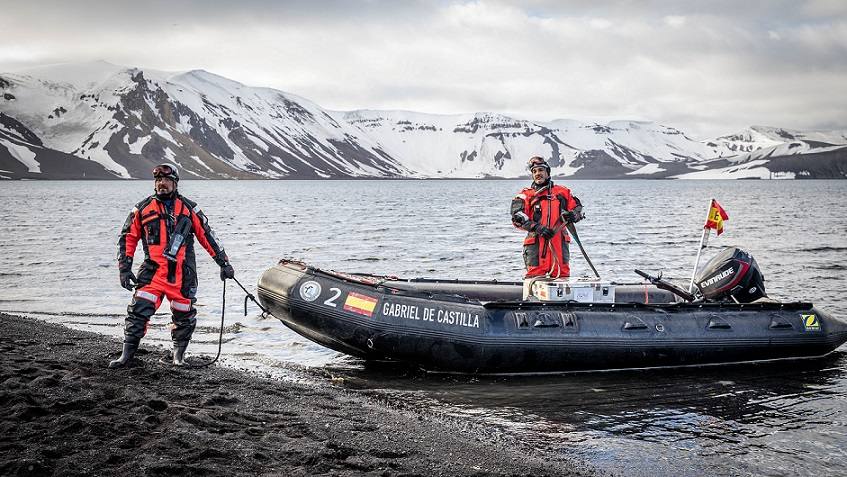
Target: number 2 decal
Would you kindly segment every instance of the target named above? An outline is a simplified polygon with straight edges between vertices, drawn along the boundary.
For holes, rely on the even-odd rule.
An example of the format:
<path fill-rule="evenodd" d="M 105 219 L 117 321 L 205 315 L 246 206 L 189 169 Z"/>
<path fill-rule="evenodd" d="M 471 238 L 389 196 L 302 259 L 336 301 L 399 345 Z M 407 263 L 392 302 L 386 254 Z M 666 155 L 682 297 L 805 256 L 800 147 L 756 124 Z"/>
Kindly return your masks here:
<path fill-rule="evenodd" d="M 332 294 L 332 296 L 327 299 L 324 303 L 326 305 L 333 307 L 337 307 L 335 300 L 339 298 L 342 292 L 339 288 L 337 288 L 333 287 L 329 289 Z"/>

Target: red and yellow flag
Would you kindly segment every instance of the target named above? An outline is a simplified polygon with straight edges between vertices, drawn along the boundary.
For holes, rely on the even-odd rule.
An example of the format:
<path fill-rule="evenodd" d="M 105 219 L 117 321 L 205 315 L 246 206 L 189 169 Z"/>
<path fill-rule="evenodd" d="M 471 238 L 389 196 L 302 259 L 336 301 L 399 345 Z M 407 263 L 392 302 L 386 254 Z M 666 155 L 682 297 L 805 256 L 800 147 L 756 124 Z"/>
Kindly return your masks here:
<path fill-rule="evenodd" d="M 704 227 L 716 230 L 717 235 L 720 235 L 723 231 L 723 222 L 729 219 L 729 217 L 725 210 L 720 205 L 715 199 L 712 198 L 708 217 Z"/>
<path fill-rule="evenodd" d="M 353 292 L 349 292 L 344 304 L 343 308 L 345 311 L 349 311 L 369 317 L 372 317 L 375 308 L 377 304 L 378 299 L 370 296 Z"/>

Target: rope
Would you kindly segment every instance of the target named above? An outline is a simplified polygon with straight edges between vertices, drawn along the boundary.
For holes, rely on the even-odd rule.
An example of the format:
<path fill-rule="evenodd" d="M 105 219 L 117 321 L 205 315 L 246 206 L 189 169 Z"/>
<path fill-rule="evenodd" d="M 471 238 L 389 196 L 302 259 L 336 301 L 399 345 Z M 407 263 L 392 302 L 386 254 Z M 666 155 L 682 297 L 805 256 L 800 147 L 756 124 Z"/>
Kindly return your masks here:
<path fill-rule="evenodd" d="M 223 282 L 222 296 L 221 319 L 219 338 L 218 350 L 215 358 L 210 361 L 201 364 L 193 365 L 186 363 L 186 366 L 192 368 L 201 368 L 209 366 L 217 362 L 221 354 L 225 315 L 226 295 L 226 279 Z M 265 314 L 273 316 L 268 309 L 262 306 L 252 294 L 234 277 L 232 279 L 244 292 L 246 294 L 244 302 L 244 316 L 247 316 L 247 303 L 248 299 L 253 301 Z"/>
<path fill-rule="evenodd" d="M 191 368 L 201 368 L 209 366 L 217 362 L 221 354 L 222 346 L 222 339 L 223 335 L 225 314 L 226 294 L 226 280 L 223 281 L 222 295 L 221 322 L 219 334 L 219 339 L 218 350 L 215 358 L 207 362 L 200 364 L 193 365 L 186 362 L 185 366 Z"/>
<path fill-rule="evenodd" d="M 566 243 L 565 238 L 561 236 L 561 231 L 567 223 L 563 221 L 554 229 L 555 235 L 550 239 L 545 239 L 545 247 L 550 251 L 553 262 L 545 277 L 549 278 L 557 279 L 561 276 L 562 270 L 562 264 L 557 256 L 556 257 L 555 251 L 552 245 L 552 238 L 561 237 L 563 247 L 567 246 Z M 555 278 L 551 275 L 554 269 L 556 270 Z"/>
<path fill-rule="evenodd" d="M 562 268 L 559 262 L 559 257 L 557 257 L 554 249 L 552 245 L 552 239 L 546 239 L 546 244 L 545 244 L 551 255 L 553 263 L 551 264 L 551 268 L 547 271 L 546 277 L 549 278 L 557 279 L 561 276 Z M 553 270 L 556 270 L 555 276 L 553 276 Z"/>
<path fill-rule="evenodd" d="M 243 290 L 246 295 L 245 300 L 245 304 L 244 308 L 245 310 L 244 315 L 247 316 L 247 299 L 252 300 L 265 314 L 273 316 L 271 312 L 260 304 L 252 294 L 234 277 L 231 279 L 234 280 L 237 285 Z"/>

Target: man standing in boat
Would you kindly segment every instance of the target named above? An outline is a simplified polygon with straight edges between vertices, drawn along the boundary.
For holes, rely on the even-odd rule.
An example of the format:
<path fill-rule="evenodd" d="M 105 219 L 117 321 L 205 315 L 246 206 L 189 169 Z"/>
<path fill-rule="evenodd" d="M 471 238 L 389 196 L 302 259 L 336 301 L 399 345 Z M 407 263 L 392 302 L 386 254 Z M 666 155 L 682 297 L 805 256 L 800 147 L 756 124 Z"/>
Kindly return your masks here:
<path fill-rule="evenodd" d="M 527 163 L 533 179 L 531 186 L 523 189 L 512 201 L 510 210 L 513 226 L 529 232 L 524 240 L 523 256 L 527 271 L 526 278 L 545 276 L 552 278 L 568 277 L 570 273 L 569 264 L 569 246 L 570 238 L 565 228 L 567 222 L 574 223 L 583 218 L 581 202 L 566 187 L 554 184 L 550 177 L 550 167 L 546 160 L 538 156 L 534 156 Z"/>
<path fill-rule="evenodd" d="M 153 168 L 154 194 L 138 203 L 129 215 L 123 226 L 118 243 L 117 259 L 121 286 L 129 290 L 135 290 L 129 306 L 125 325 L 122 355 L 108 364 L 111 369 L 124 366 L 134 355 L 146 331 L 149 320 L 167 296 L 172 313 L 173 365 L 183 365 L 185 352 L 196 325 L 196 310 L 193 305 L 196 300 L 197 278 L 194 251 L 194 237 L 221 268 L 220 279 L 234 278 L 234 271 L 223 248 L 209 226 L 207 219 L 197 204 L 176 192 L 179 176 L 176 167 L 168 163 Z M 136 278 L 132 271 L 133 257 L 139 240 L 142 244 L 145 258 Z"/>

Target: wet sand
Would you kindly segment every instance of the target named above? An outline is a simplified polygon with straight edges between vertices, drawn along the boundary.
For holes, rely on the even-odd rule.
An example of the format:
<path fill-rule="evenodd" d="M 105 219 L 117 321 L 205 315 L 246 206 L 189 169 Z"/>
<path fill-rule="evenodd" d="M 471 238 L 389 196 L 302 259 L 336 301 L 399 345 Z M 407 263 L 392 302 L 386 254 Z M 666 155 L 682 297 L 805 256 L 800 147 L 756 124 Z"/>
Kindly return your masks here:
<path fill-rule="evenodd" d="M 320 381 L 309 384 L 286 383 L 242 371 L 214 366 L 196 369 L 180 368 L 158 362 L 168 354 L 161 349 L 143 347 L 129 368 L 110 370 L 105 365 L 118 354 L 120 343 L 112 338 L 22 317 L 0 314 L 0 475 L 310 475 L 590 475 L 589 470 L 558 456 L 545 455 L 504 438 L 495 438 L 479 429 L 415 413 Z"/>

